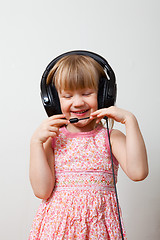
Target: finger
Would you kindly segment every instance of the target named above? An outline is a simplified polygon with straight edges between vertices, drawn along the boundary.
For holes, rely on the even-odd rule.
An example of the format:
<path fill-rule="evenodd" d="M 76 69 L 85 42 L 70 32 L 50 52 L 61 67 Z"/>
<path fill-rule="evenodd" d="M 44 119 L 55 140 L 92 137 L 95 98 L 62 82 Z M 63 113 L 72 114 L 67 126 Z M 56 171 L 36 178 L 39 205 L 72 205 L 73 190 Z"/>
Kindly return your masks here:
<path fill-rule="evenodd" d="M 59 135 L 59 128 L 57 127 L 53 127 L 51 125 L 48 129 L 47 134 L 49 137 L 55 137 Z"/>
<path fill-rule="evenodd" d="M 107 116 L 107 110 L 105 109 L 102 109 L 98 110 L 94 112 L 91 114 L 91 118 L 94 118 L 99 117 L 97 118 Z"/>
<path fill-rule="evenodd" d="M 56 132 L 49 132 L 49 137 L 52 137 L 53 138 L 58 136 L 58 133 Z"/>
<path fill-rule="evenodd" d="M 90 116 L 92 117 L 96 117 L 100 112 L 102 110 L 98 110 L 92 113 L 91 114 Z"/>
<path fill-rule="evenodd" d="M 108 108 L 100 109 L 93 113 L 93 117 L 94 116 L 96 115 L 99 119 L 99 117 L 106 117 L 104 116 L 110 117 L 114 116 L 115 113 L 114 108 L 110 107 Z"/>
<path fill-rule="evenodd" d="M 64 114 L 56 114 L 58 115 L 54 115 L 48 118 L 49 120 L 60 119 L 64 119 L 62 118 L 66 119 Z"/>
<path fill-rule="evenodd" d="M 100 124 L 98 123 L 103 119 L 101 118 L 97 118 L 96 123 L 96 124 Z"/>
<path fill-rule="evenodd" d="M 107 113 L 100 112 L 98 112 L 91 117 L 93 118 L 102 118 L 107 115 L 105 114 Z"/>
<path fill-rule="evenodd" d="M 62 127 L 60 126 L 66 125 L 70 122 L 66 119 L 55 119 L 56 120 L 52 120 L 50 123 L 51 126 Z"/>
<path fill-rule="evenodd" d="M 51 132 L 59 133 L 57 132 L 59 132 L 59 128 L 54 126 L 50 126 L 48 130 Z"/>

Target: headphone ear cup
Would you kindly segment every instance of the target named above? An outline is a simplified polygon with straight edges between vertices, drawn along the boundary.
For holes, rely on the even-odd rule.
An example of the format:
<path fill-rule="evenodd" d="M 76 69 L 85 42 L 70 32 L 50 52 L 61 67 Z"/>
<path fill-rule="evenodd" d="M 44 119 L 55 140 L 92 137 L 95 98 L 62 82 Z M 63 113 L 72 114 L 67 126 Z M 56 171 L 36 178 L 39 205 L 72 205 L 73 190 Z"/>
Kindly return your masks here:
<path fill-rule="evenodd" d="M 108 80 L 104 78 L 102 78 L 99 80 L 98 93 L 98 109 L 104 108 L 104 100 L 106 93 L 105 94 L 106 89 L 104 88 L 105 86 L 105 82 Z"/>
<path fill-rule="evenodd" d="M 48 84 L 50 85 L 45 85 L 45 90 L 44 92 L 44 88 L 42 86 L 41 96 L 42 102 L 46 112 L 49 117 L 53 115 L 60 114 L 62 113 L 61 110 L 59 98 L 58 93 L 54 85 L 52 84 Z M 45 92 L 45 94 L 43 93 Z"/>
<path fill-rule="evenodd" d="M 114 105 L 116 100 L 116 93 L 117 91 L 116 84 L 111 84 L 111 80 L 109 80 L 106 78 L 101 78 L 99 82 L 98 93 L 98 109 L 105 108 L 107 108 Z"/>
<path fill-rule="evenodd" d="M 58 93 L 54 85 L 55 84 L 52 84 L 48 85 L 48 92 L 51 102 L 51 115 L 61 114 L 62 113 L 61 109 L 60 104 Z"/>
<path fill-rule="evenodd" d="M 111 106 L 115 104 L 117 96 L 117 85 L 115 82 L 109 89 L 109 93 L 108 94 L 109 96 L 112 100 Z"/>

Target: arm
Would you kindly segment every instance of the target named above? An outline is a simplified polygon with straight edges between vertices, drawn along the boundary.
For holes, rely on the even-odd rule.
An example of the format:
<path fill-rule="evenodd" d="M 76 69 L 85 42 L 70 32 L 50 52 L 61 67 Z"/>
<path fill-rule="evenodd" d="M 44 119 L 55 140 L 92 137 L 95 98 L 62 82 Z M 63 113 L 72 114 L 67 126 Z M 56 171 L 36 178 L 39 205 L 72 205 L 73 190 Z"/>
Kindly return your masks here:
<path fill-rule="evenodd" d="M 121 132 L 117 130 L 113 130 L 111 134 L 111 140 L 112 150 L 115 157 L 116 157 L 120 164 L 122 168 L 129 178 L 134 181 L 140 181 L 146 178 L 148 174 L 148 168 L 147 155 L 145 146 L 143 138 L 140 130 L 138 124 L 137 120 L 133 114 L 127 111 L 118 108 L 114 106 L 106 109 L 101 109 L 93 113 L 93 117 L 97 117 L 98 118 L 97 123 L 105 116 L 107 116 L 113 119 L 118 122 L 120 122 L 125 125 L 126 129 L 126 136 Z"/>
<path fill-rule="evenodd" d="M 65 117 L 62 115 L 56 115 L 45 120 L 34 133 L 31 139 L 30 146 L 30 179 L 31 183 L 34 193 L 38 198 L 45 199 L 49 198 L 53 190 L 55 181 L 54 164 L 54 157 L 53 150 L 51 146 L 52 138 L 53 137 L 57 136 L 59 131 L 59 127 L 69 122 L 65 119 L 62 119 Z"/>

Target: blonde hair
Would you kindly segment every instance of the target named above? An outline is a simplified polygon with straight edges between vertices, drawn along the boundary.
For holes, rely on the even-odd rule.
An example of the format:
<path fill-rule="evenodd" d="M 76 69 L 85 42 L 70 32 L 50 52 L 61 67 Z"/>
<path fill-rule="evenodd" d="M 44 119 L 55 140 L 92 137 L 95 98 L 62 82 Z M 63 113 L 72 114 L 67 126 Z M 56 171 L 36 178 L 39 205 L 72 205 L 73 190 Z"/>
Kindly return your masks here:
<path fill-rule="evenodd" d="M 78 55 L 69 55 L 60 59 L 53 67 L 50 71 L 47 78 L 47 84 L 48 84 L 52 82 L 56 85 L 55 86 L 58 91 L 65 90 L 73 90 L 87 88 L 92 88 L 98 91 L 98 86 L 99 80 L 102 76 L 106 78 L 106 75 L 104 71 L 102 66 L 92 58 L 88 56 Z"/>

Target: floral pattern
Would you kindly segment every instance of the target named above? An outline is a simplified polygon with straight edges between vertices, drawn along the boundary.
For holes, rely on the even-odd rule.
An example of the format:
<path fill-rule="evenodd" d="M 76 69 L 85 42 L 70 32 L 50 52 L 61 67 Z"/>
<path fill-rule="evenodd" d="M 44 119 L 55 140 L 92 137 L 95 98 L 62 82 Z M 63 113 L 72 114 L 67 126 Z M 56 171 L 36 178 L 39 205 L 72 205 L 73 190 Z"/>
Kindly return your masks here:
<path fill-rule="evenodd" d="M 106 129 L 99 125 L 97 128 L 89 132 L 71 133 L 64 127 L 60 129 L 60 134 L 52 143 L 55 156 L 55 172 L 56 178 L 55 187 L 52 194 L 48 200 L 43 200 L 38 210 L 33 222 L 29 238 L 29 240 L 80 240 L 104 240 L 108 239 L 113 240 L 120 240 L 121 236 L 117 211 L 116 199 L 114 189 L 112 169 Z M 114 157 L 114 168 L 116 180 L 117 182 L 118 162 Z M 126 235 L 123 228 L 124 235 L 124 239 L 126 239 Z"/>

